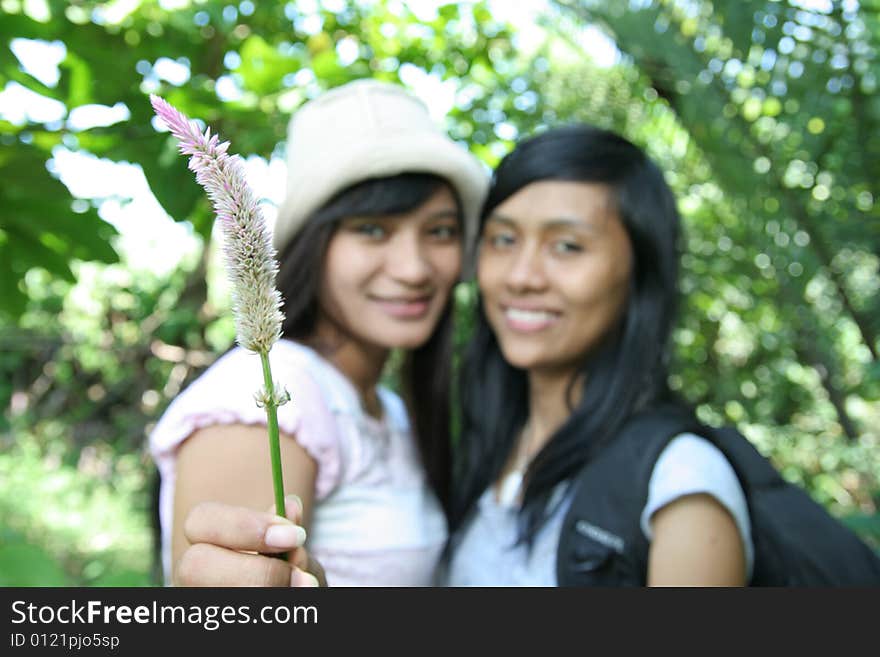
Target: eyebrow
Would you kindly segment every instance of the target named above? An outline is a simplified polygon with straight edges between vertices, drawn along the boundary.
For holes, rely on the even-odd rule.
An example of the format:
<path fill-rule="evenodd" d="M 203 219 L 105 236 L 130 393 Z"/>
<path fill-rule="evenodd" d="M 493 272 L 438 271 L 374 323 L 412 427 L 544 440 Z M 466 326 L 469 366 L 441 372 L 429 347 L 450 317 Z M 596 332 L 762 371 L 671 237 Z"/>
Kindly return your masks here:
<path fill-rule="evenodd" d="M 561 216 L 562 217 L 551 217 L 541 223 L 541 229 L 570 228 L 582 229 L 592 232 L 597 232 L 597 227 L 578 218 Z M 487 223 L 491 221 L 502 223 L 515 227 L 517 223 L 516 219 L 497 213 L 493 213 L 486 219 Z"/>

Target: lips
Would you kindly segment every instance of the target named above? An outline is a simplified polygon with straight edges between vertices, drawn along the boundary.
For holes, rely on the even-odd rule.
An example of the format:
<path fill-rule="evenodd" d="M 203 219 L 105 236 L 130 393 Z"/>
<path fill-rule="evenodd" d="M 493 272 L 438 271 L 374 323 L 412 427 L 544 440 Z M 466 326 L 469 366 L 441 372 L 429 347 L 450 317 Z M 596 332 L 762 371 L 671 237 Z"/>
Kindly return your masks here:
<path fill-rule="evenodd" d="M 430 306 L 431 296 L 424 296 L 412 298 L 390 298 L 374 297 L 373 300 L 385 313 L 397 319 L 420 319 L 425 316 Z"/>
<path fill-rule="evenodd" d="M 507 326 L 511 329 L 518 332 L 529 333 L 538 332 L 546 329 L 552 326 L 558 322 L 561 315 L 560 313 L 552 310 L 541 308 L 528 308 L 520 306 L 502 306 L 502 312 Z"/>

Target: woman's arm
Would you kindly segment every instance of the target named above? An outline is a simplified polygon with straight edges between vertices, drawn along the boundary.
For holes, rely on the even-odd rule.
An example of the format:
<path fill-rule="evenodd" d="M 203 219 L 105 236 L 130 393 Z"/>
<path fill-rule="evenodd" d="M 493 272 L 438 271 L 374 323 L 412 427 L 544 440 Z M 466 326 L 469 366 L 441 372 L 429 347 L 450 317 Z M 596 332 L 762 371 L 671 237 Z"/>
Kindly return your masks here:
<path fill-rule="evenodd" d="M 178 452 L 173 513 L 172 548 L 173 580 L 175 584 L 189 586 L 288 586 L 302 578 L 287 562 L 258 554 L 294 551 L 289 561 L 303 567 L 307 558 L 304 550 L 296 548 L 304 536 L 294 525 L 265 510 L 273 507 L 273 491 L 266 428 L 262 426 L 218 425 L 199 430 L 183 442 Z M 314 495 L 317 464 L 291 436 L 281 434 L 281 454 L 285 493 L 299 496 L 302 508 L 288 511 L 298 525 L 307 527 Z"/>
<path fill-rule="evenodd" d="M 733 517 L 714 497 L 706 494 L 695 494 L 681 497 L 659 509 L 652 517 L 653 539 L 650 546 L 647 580 L 648 586 L 744 586 L 746 582 L 746 562 L 742 539 Z"/>

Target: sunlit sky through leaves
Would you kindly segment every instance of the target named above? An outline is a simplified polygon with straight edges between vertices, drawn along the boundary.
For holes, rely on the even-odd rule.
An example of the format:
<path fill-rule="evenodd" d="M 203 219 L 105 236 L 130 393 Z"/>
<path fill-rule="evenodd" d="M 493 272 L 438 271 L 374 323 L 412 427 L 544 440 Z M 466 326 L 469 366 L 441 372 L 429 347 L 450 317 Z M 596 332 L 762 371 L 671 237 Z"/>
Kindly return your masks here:
<path fill-rule="evenodd" d="M 58 146 L 47 166 L 80 199 L 89 199 L 98 206 L 100 216 L 120 231 L 119 250 L 132 267 L 149 269 L 161 273 L 175 267 L 183 256 L 198 248 L 198 241 L 188 224 L 174 222 L 154 198 L 139 165 L 114 162 Z M 9 82 L 0 93 L 0 117 L 18 126 L 28 122 L 43 124 L 50 130 L 65 128 L 74 132 L 111 124 L 129 119 L 129 109 L 121 102 L 114 106 L 92 105 L 78 107 L 68 112 L 64 104 L 40 95 L 15 82 Z M 15 38 L 9 46 L 25 72 L 47 86 L 54 87 L 60 79 L 59 65 L 67 54 L 63 43 Z M 539 44 L 545 35 L 535 16 L 546 6 L 545 0 L 508 1 L 496 0 L 489 3 L 494 16 L 514 26 L 519 49 L 525 53 Z M 253 156 L 246 160 L 246 176 L 262 205 L 267 221 L 271 223 L 284 192 L 285 166 L 284 161 Z M 399 72 L 402 81 L 424 100 L 438 121 L 453 107 L 455 93 L 454 82 L 441 80 L 413 65 L 403 64 Z M 579 41 L 598 65 L 611 66 L 617 61 L 619 54 L 614 44 L 595 27 L 584 26 Z M 187 82 L 191 73 L 186 63 L 163 57 L 150 66 L 145 82 L 158 88 L 160 81 L 177 86 Z M 440 0 L 415 0 L 406 3 L 420 20 L 429 21 L 436 17 L 437 7 L 447 3 Z M 215 88 L 220 101 L 234 100 L 240 93 L 231 76 L 221 76 Z M 139 3 L 134 1 L 112 3 L 112 12 L 100 16 L 105 23 L 119 22 Z M 296 3 L 308 29 L 308 15 L 318 12 L 317 1 Z M 337 47 L 337 54 L 343 66 L 354 58 L 343 38 Z M 165 0 L 160 3 L 167 10 L 187 5 L 186 0 Z M 28 3 L 27 10 L 38 19 L 43 5 L 38 1 Z M 238 10 L 245 14 L 252 12 L 250 2 L 241 2 Z M 230 141 L 235 152 L 234 135 L 222 135 Z M 329 9 L 335 0 L 325 0 L 322 5 Z M 805 0 L 803 4 L 823 4 Z"/>

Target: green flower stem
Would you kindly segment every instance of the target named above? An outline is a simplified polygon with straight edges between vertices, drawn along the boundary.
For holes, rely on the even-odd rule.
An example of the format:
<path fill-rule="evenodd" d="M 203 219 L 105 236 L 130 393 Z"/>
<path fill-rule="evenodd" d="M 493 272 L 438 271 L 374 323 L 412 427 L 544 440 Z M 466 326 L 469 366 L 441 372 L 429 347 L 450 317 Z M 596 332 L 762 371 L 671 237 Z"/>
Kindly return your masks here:
<path fill-rule="evenodd" d="M 265 407 L 268 423 L 269 443 L 272 472 L 276 514 L 286 519 L 285 500 L 281 461 L 279 431 L 277 416 L 277 401 L 275 397 L 275 386 L 273 381 L 267 352 L 260 351 L 260 355 L 266 391 L 266 402 Z"/>

